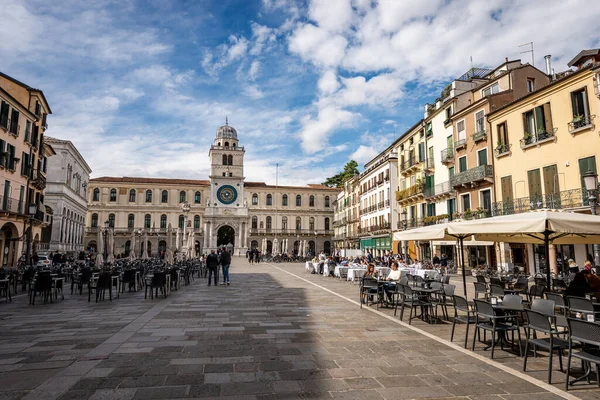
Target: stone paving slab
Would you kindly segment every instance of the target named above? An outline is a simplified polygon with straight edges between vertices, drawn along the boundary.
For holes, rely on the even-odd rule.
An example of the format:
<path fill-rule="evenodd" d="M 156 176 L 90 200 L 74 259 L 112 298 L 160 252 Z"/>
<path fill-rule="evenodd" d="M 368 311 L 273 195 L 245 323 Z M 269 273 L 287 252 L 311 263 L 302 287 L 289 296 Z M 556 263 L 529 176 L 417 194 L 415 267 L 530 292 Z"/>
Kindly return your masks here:
<path fill-rule="evenodd" d="M 427 326 L 414 321 L 420 331 L 398 323 L 384 310 L 382 314 L 360 309 L 352 302 L 358 298 L 358 287 L 337 280 L 306 274 L 301 264 L 248 265 L 245 260 L 235 258 L 231 268 L 232 286 L 207 287 L 205 280 L 198 280 L 165 299 L 145 300 L 142 293 L 126 293 L 111 302 L 87 303 L 87 296 L 65 294 L 65 300 L 52 304 L 28 306 L 26 297 L 17 298 L 10 304 L 0 303 L 0 399 L 166 399 L 219 398 L 260 400 L 305 398 L 374 399 L 447 398 L 460 399 L 543 399 L 566 398 L 563 392 L 552 393 L 518 375 L 506 372 L 481 357 L 477 358 L 429 335 L 437 329 L 445 335 L 448 326 Z M 600 391 L 586 388 L 573 391 L 578 395 L 593 399 Z M 544 360 L 532 360 L 531 369 L 545 371 Z M 514 356 L 502 354 L 508 366 L 518 365 Z"/>

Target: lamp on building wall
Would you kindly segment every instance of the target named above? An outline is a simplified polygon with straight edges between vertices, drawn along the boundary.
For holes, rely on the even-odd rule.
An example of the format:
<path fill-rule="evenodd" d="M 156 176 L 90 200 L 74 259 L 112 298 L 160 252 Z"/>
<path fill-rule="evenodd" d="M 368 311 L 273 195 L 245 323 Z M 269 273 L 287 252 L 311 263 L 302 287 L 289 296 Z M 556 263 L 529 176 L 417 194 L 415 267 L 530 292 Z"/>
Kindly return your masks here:
<path fill-rule="evenodd" d="M 591 209 L 591 215 L 597 215 L 596 208 L 597 204 L 598 188 L 598 175 L 589 169 L 583 176 L 585 187 L 588 193 L 588 198 Z M 594 257 L 594 264 L 599 267 L 600 263 L 600 245 L 594 243 L 593 247 Z"/>
<path fill-rule="evenodd" d="M 26 265 L 30 265 L 31 255 L 32 234 L 32 230 L 33 220 L 35 216 L 37 213 L 37 205 L 34 203 L 32 203 L 28 205 L 29 224 L 29 231 L 27 237 L 26 260 Z"/>

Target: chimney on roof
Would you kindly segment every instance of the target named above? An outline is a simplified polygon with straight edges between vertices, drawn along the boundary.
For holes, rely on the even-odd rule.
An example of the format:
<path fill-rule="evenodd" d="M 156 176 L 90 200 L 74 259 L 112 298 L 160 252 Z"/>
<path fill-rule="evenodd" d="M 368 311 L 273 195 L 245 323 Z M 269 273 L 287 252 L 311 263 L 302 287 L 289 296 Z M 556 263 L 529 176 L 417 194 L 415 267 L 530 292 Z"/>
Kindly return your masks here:
<path fill-rule="evenodd" d="M 508 62 L 509 61 L 508 57 L 505 57 L 505 62 Z"/>
<path fill-rule="evenodd" d="M 550 76 L 552 75 L 551 62 L 551 55 L 547 55 L 543 58 L 545 58 L 546 69 L 546 73 L 549 77 Z"/>

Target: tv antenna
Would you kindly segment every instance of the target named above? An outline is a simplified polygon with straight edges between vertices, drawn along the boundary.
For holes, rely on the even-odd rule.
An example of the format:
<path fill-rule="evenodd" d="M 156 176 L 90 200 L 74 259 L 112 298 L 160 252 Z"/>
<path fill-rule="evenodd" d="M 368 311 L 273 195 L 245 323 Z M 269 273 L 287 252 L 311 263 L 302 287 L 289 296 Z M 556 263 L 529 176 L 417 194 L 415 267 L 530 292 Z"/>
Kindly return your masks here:
<path fill-rule="evenodd" d="M 517 47 L 521 48 L 528 46 L 527 47 L 529 48 L 523 51 L 520 51 L 520 54 L 529 53 L 531 53 L 532 65 L 532 66 L 536 66 L 534 64 L 534 43 L 532 42 L 528 42 L 530 43 L 523 44 Z"/>

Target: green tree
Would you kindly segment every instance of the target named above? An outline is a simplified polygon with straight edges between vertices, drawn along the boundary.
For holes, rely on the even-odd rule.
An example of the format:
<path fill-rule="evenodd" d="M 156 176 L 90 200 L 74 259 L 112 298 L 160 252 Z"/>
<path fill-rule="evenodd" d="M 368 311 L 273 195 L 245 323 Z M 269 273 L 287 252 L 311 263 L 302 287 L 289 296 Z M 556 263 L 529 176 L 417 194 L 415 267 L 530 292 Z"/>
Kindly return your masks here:
<path fill-rule="evenodd" d="M 323 185 L 331 187 L 342 187 L 344 182 L 348 179 L 354 176 L 359 174 L 358 168 L 358 164 L 355 160 L 350 160 L 344 167 L 343 171 L 331 177 L 327 178 Z"/>

